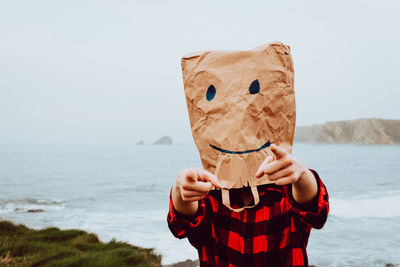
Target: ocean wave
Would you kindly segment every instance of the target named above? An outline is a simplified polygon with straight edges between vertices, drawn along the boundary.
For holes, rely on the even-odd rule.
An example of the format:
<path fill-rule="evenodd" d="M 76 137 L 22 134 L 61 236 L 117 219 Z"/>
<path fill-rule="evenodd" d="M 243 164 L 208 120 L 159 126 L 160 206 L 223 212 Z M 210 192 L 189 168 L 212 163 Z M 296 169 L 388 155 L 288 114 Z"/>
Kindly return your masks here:
<path fill-rule="evenodd" d="M 151 184 L 141 184 L 134 186 L 122 186 L 115 188 L 111 188 L 107 190 L 107 194 L 129 194 L 133 192 L 138 193 L 149 193 L 162 192 L 166 189 L 164 187 L 154 183 Z"/>
<path fill-rule="evenodd" d="M 342 199 L 330 198 L 330 214 L 336 216 L 346 218 L 360 218 L 364 217 L 387 218 L 400 217 L 400 206 L 397 204 L 400 203 L 400 191 L 396 194 L 391 194 L 386 196 L 372 197 L 366 197 L 350 199 Z"/>
<path fill-rule="evenodd" d="M 134 189 L 135 192 L 144 193 L 160 192 L 164 189 L 159 185 L 155 183 L 151 183 L 153 184 L 144 184 L 135 186 Z"/>
<path fill-rule="evenodd" d="M 56 199 L 36 198 L 23 198 L 19 199 L 0 199 L 0 214 L 17 213 L 22 212 L 26 212 L 30 210 L 56 211 L 64 210 L 65 206 L 65 201 L 60 200 Z"/>

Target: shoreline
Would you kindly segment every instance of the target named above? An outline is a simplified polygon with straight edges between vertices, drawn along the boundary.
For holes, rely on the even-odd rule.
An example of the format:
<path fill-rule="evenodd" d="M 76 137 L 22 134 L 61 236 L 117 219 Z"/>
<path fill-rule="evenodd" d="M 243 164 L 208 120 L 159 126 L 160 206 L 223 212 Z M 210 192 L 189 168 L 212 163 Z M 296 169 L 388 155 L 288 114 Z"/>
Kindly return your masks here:
<path fill-rule="evenodd" d="M 62 230 L 55 227 L 48 227 L 41 229 L 36 229 L 28 227 L 24 224 L 15 223 L 8 220 L 0 220 L 0 264 L 25 264 L 46 266 L 47 264 L 52 265 L 60 265 L 67 263 L 75 262 L 75 264 L 94 264 L 97 262 L 105 263 L 113 258 L 111 263 L 120 266 L 130 266 L 140 264 L 146 264 L 146 266 L 163 267 L 196 267 L 200 265 L 198 260 L 189 260 L 162 265 L 162 256 L 154 252 L 154 248 L 146 248 L 138 246 L 125 242 L 121 242 L 114 239 L 108 242 L 102 242 L 96 234 L 78 229 L 68 229 Z M 89 254 L 97 254 L 100 250 L 104 261 L 97 255 L 94 256 Z"/>
<path fill-rule="evenodd" d="M 96 234 L 77 229 L 61 230 L 55 227 L 50 227 L 39 230 L 29 228 L 22 224 L 14 224 L 12 221 L 0 220 L 0 264 L 43 266 L 118 266 L 131 266 L 139 265 L 153 267 L 161 267 L 161 255 L 156 254 L 153 248 L 144 248 L 127 243 L 114 240 L 114 239 L 109 242 L 102 242 Z"/>

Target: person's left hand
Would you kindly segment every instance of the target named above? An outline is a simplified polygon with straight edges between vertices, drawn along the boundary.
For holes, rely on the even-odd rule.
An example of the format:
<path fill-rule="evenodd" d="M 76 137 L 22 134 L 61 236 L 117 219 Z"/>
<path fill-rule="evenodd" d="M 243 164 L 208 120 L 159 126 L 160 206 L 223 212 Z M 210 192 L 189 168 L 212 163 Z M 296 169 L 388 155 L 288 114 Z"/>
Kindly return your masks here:
<path fill-rule="evenodd" d="M 280 186 L 288 184 L 295 184 L 302 176 L 307 170 L 304 165 L 284 149 L 276 145 L 271 144 L 270 148 L 274 155 L 275 156 L 268 156 L 260 166 L 256 174 L 256 177 L 259 178 L 266 174 L 268 175 L 268 179 L 275 182 L 275 184 Z"/>

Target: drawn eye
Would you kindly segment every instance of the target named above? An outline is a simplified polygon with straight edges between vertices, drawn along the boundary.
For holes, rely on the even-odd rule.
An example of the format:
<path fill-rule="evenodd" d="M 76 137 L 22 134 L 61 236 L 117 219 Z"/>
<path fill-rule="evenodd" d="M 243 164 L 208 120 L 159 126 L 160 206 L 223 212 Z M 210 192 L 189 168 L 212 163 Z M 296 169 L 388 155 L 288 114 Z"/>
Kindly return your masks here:
<path fill-rule="evenodd" d="M 259 93 L 260 89 L 260 85 L 258 79 L 255 80 L 251 83 L 249 87 L 249 91 L 251 94 L 255 94 Z"/>
<path fill-rule="evenodd" d="M 210 85 L 207 90 L 206 94 L 206 98 L 209 102 L 210 101 L 214 98 L 216 94 L 216 90 L 214 86 L 215 85 Z"/>

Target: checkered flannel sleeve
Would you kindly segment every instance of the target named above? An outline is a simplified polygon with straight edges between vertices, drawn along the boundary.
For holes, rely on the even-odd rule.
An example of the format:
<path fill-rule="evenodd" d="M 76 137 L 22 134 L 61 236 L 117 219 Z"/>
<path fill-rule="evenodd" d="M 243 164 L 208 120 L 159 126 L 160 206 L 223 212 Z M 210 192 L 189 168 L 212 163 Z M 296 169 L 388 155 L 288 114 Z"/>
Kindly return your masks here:
<path fill-rule="evenodd" d="M 300 219 L 303 223 L 312 228 L 321 229 L 325 223 L 327 219 L 329 211 L 329 198 L 328 193 L 325 186 L 322 182 L 317 172 L 310 169 L 314 176 L 317 182 L 318 186 L 318 192 L 314 199 L 310 203 L 304 204 L 300 204 L 295 201 L 292 196 L 291 187 L 288 187 L 289 191 L 288 196 L 288 200 L 289 207 Z"/>
<path fill-rule="evenodd" d="M 177 211 L 176 210 L 173 204 L 172 197 L 170 193 L 169 212 L 167 218 L 168 225 L 170 229 L 174 236 L 181 239 L 187 237 L 189 232 L 193 231 L 195 229 L 204 221 L 206 214 L 206 209 L 205 204 L 203 199 L 199 201 L 199 208 L 196 214 L 191 216 L 182 214 Z"/>

